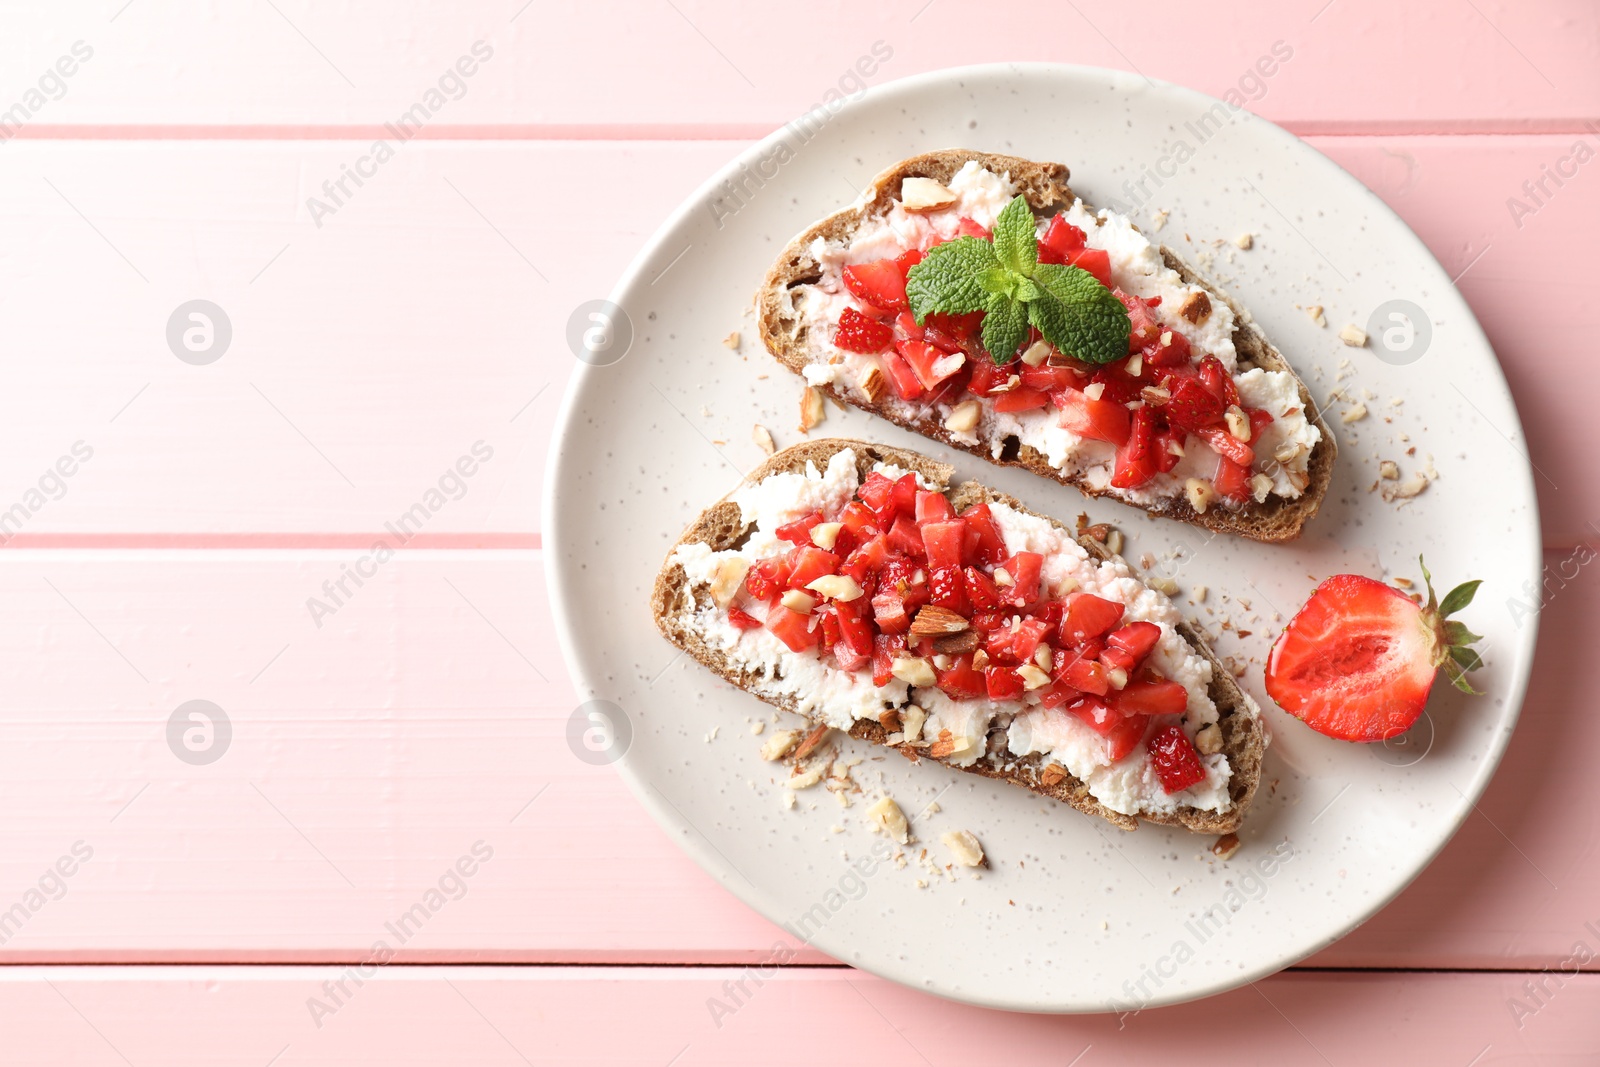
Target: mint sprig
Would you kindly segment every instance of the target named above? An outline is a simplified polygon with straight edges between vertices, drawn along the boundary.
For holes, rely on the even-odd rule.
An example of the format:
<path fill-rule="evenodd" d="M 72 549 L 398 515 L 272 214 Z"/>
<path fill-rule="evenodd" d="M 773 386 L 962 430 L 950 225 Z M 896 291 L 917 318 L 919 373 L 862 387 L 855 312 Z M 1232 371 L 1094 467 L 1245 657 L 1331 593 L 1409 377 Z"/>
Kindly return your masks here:
<path fill-rule="evenodd" d="M 1031 326 L 1061 352 L 1088 363 L 1106 364 L 1126 355 L 1131 326 L 1127 311 L 1115 295 L 1086 270 L 1066 265 L 1039 263 L 1035 218 L 1023 197 L 1017 196 L 1000 213 L 993 228 L 993 242 L 967 235 L 934 247 L 907 275 L 907 297 L 919 325 L 931 314 L 962 314 L 983 310 L 982 341 L 996 363 L 1005 364 L 1015 357 Z"/>

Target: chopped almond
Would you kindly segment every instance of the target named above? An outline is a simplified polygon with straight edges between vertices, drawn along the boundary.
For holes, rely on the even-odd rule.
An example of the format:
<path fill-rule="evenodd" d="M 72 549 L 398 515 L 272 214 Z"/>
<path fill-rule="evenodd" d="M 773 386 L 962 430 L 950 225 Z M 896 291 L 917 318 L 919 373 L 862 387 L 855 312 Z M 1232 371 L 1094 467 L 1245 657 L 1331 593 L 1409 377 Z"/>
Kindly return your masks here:
<path fill-rule="evenodd" d="M 1346 324 L 1339 332 L 1339 337 L 1345 345 L 1353 347 L 1365 347 L 1368 339 L 1364 331 L 1352 324 Z"/>
<path fill-rule="evenodd" d="M 1218 838 L 1212 847 L 1213 853 L 1220 859 L 1225 861 L 1232 857 L 1239 849 L 1241 843 L 1236 833 L 1230 833 Z"/>
<path fill-rule="evenodd" d="M 825 725 L 819 725 L 810 730 L 794 751 L 794 759 L 798 761 L 807 758 L 820 746 L 830 733 L 832 727 Z"/>
<path fill-rule="evenodd" d="M 892 797 L 885 796 L 868 809 L 868 815 L 877 828 L 887 836 L 901 844 L 907 844 L 909 840 L 909 826 L 903 811 Z"/>
<path fill-rule="evenodd" d="M 1067 772 L 1060 764 L 1052 762 L 1046 765 L 1040 776 L 1040 784 L 1047 788 L 1051 788 L 1067 778 Z"/>
<path fill-rule="evenodd" d="M 826 419 L 822 391 L 814 386 L 807 386 L 802 394 L 800 404 L 800 421 L 799 428 L 802 433 L 807 433 Z"/>
<path fill-rule="evenodd" d="M 920 609 L 910 627 L 910 634 L 915 637 L 937 637 L 960 633 L 968 629 L 970 624 L 966 618 L 950 609 L 937 605 L 927 605 Z"/>
<path fill-rule="evenodd" d="M 1180 308 L 1179 313 L 1188 321 L 1196 325 L 1202 324 L 1211 314 L 1211 305 L 1209 297 L 1204 290 L 1196 290 L 1188 297 Z"/>
<path fill-rule="evenodd" d="M 799 740 L 799 731 L 780 731 L 773 733 L 763 745 L 760 752 L 761 756 L 764 760 L 773 761 L 780 760 L 793 751 Z"/>
<path fill-rule="evenodd" d="M 960 198 L 954 192 L 944 185 L 932 179 L 924 177 L 907 177 L 902 180 L 901 191 L 901 204 L 907 212 L 928 212 L 940 210 L 952 206 Z"/>
<path fill-rule="evenodd" d="M 842 523 L 836 522 L 824 522 L 812 527 L 810 535 L 812 544 L 827 551 L 832 551 L 837 541 L 838 536 L 843 527 Z"/>
<path fill-rule="evenodd" d="M 875 404 L 879 403 L 887 391 L 887 382 L 881 368 L 875 365 L 869 367 L 861 382 L 861 388 L 870 403 Z"/>
<path fill-rule="evenodd" d="M 981 417 L 981 403 L 976 400 L 968 400 L 956 405 L 944 423 L 944 427 L 954 433 L 967 433 L 977 427 Z"/>
<path fill-rule="evenodd" d="M 949 849 L 957 864 L 968 867 L 988 866 L 981 845 L 975 836 L 965 829 L 943 833 L 940 841 Z"/>
<path fill-rule="evenodd" d="M 755 424 L 752 433 L 752 438 L 757 447 L 770 456 L 776 452 L 776 445 L 770 431 L 760 424 Z"/>
<path fill-rule="evenodd" d="M 740 349 L 742 341 L 741 335 L 739 331 L 735 330 L 728 335 L 722 342 L 725 346 L 731 350 L 736 351 Z"/>

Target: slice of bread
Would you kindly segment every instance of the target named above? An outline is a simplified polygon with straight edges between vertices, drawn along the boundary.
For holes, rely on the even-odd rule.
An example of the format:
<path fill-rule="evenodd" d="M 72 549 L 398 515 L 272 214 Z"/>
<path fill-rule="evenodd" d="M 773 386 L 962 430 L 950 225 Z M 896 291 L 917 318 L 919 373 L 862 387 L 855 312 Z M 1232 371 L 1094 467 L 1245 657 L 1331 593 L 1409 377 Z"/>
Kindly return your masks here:
<path fill-rule="evenodd" d="M 1177 627 L 1179 634 L 1212 665 L 1209 694 L 1216 706 L 1231 774 L 1229 785 L 1231 807 L 1222 813 L 1190 807 L 1136 817 L 1110 810 L 1092 796 L 1087 785 L 1057 764 L 1047 764 L 1039 754 L 1017 759 L 1005 751 L 1005 728 L 991 726 L 988 753 L 971 766 L 956 768 L 1019 785 L 1132 831 L 1141 819 L 1207 834 L 1225 834 L 1237 830 L 1259 784 L 1267 738 L 1257 707 L 1195 629 L 1184 622 Z M 706 588 L 695 589 L 673 555 L 678 545 L 701 541 L 717 551 L 739 546 L 751 530 L 730 494 L 703 512 L 672 548 L 654 586 L 651 605 L 657 625 L 667 639 L 727 681 L 784 710 L 799 713 L 792 698 L 762 692 L 759 678 L 707 643 L 684 608 L 706 607 L 712 603 Z M 998 501 L 1027 512 L 1016 500 L 971 481 L 949 488 L 953 468 L 915 452 L 846 439 L 825 439 L 807 442 L 779 452 L 746 478 L 752 484 L 778 472 L 804 472 L 809 461 L 824 471 L 833 455 L 843 449 L 854 449 L 861 478 L 882 461 L 918 473 L 946 492 L 957 510 L 985 501 Z M 856 720 L 851 736 L 886 746 L 888 732 L 876 721 Z M 1094 559 L 1115 559 L 1105 546 L 1086 537 L 1077 541 Z M 893 746 L 910 760 L 931 758 L 926 749 L 904 744 Z M 1041 515 L 1061 530 L 1065 526 Z"/>
<path fill-rule="evenodd" d="M 866 220 L 888 213 L 899 195 L 903 178 L 924 177 L 946 184 L 968 161 L 975 161 L 994 173 L 1007 175 L 1038 216 L 1052 215 L 1071 206 L 1076 197 L 1067 185 L 1067 166 L 966 150 L 945 150 L 912 157 L 884 171 L 873 181 L 868 199 L 820 221 L 790 242 L 769 272 L 756 298 L 759 332 L 770 353 L 798 375 L 831 340 L 815 338 L 786 291 L 818 281 L 823 272 L 810 251 L 815 240 L 847 240 Z M 1321 504 L 1331 480 L 1337 448 L 1329 427 L 1321 419 L 1304 383 L 1296 377 L 1302 407 L 1322 435 L 1309 457 L 1308 484 L 1297 499 L 1274 496 L 1236 508 L 1214 505 L 1198 514 L 1183 493 L 1142 507 L 1149 513 L 1264 542 L 1294 540 Z M 1021 467 L 1075 488 L 1087 495 L 1118 498 L 1112 490 L 1095 488 L 1053 467 L 1044 454 L 1012 437 L 998 443 L 980 434 L 975 444 L 960 441 L 943 425 L 943 416 L 933 409 L 893 401 L 892 392 L 876 404 L 837 384 L 823 386 L 834 398 L 889 419 L 904 428 L 1003 465 Z M 1187 284 L 1202 287 L 1214 302 L 1225 303 L 1235 314 L 1234 340 L 1240 372 L 1253 367 L 1294 373 L 1289 364 L 1238 304 L 1163 245 L 1161 257 Z M 993 445 L 1002 444 L 996 459 Z"/>

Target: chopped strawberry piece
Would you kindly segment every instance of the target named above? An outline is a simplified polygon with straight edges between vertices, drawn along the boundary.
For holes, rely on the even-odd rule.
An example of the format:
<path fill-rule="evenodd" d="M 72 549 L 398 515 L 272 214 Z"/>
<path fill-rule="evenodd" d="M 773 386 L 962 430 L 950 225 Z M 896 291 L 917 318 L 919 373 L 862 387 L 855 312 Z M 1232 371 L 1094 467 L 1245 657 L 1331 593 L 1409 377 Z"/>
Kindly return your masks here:
<path fill-rule="evenodd" d="M 995 411 L 1002 413 L 1011 413 L 1038 409 L 1046 407 L 1050 403 L 1048 393 L 1041 391 L 1022 387 L 1006 391 L 995 396 Z"/>
<path fill-rule="evenodd" d="M 1100 653 L 1099 660 L 1109 668 L 1115 668 L 1130 673 L 1135 670 L 1136 664 L 1132 656 L 1123 650 L 1115 647 L 1107 647 Z"/>
<path fill-rule="evenodd" d="M 1240 402 L 1239 394 L 1231 376 L 1218 358 L 1208 354 L 1201 361 L 1198 368 L 1201 384 L 1219 400 L 1225 408 L 1231 406 L 1239 406 Z"/>
<path fill-rule="evenodd" d="M 1122 759 L 1135 749 L 1143 738 L 1150 721 L 1148 716 L 1140 715 L 1133 715 L 1123 718 L 1119 724 L 1113 726 L 1106 736 L 1108 756 L 1113 763 Z"/>
<path fill-rule="evenodd" d="M 1059 679 L 1081 691 L 1103 697 L 1110 691 L 1110 682 L 1106 667 L 1097 661 L 1080 658 L 1075 658 L 1068 662 Z"/>
<path fill-rule="evenodd" d="M 961 514 L 969 529 L 976 532 L 978 536 L 978 562 L 991 565 L 997 563 L 1005 554 L 1005 544 L 998 528 L 994 523 L 992 514 L 987 504 L 979 504 L 968 508 Z"/>
<path fill-rule="evenodd" d="M 1136 621 L 1121 627 L 1108 635 L 1105 642 L 1109 647 L 1119 649 L 1131 657 L 1135 666 L 1143 662 L 1161 638 L 1161 627 L 1155 623 L 1144 621 Z"/>
<path fill-rule="evenodd" d="M 919 489 L 917 493 L 914 514 L 917 525 L 924 525 L 931 522 L 946 522 L 955 519 L 955 512 L 948 499 L 943 493 Z"/>
<path fill-rule="evenodd" d="M 888 534 L 888 540 L 890 548 L 906 556 L 919 560 L 925 558 L 925 550 L 921 532 L 916 526 L 913 519 L 908 514 L 901 514 L 896 519 Z"/>
<path fill-rule="evenodd" d="M 858 299 L 877 308 L 889 311 L 902 311 L 910 309 L 906 294 L 906 274 L 893 258 L 845 266 L 842 271 L 842 278 L 848 290 Z"/>
<path fill-rule="evenodd" d="M 1265 410 L 1257 408 L 1246 408 L 1245 411 L 1251 426 L 1251 437 L 1252 441 L 1256 440 L 1267 426 L 1271 425 L 1275 421 L 1273 416 Z"/>
<path fill-rule="evenodd" d="M 1040 692 L 1040 704 L 1047 708 L 1058 708 L 1075 701 L 1081 698 L 1083 694 L 1066 683 L 1057 681 Z"/>
<path fill-rule="evenodd" d="M 841 562 L 838 556 L 815 546 L 805 545 L 790 552 L 791 571 L 788 580 L 788 587 L 792 589 L 804 589 L 809 583 L 817 578 L 836 573 Z"/>
<path fill-rule="evenodd" d="M 987 695 L 992 700 L 1009 700 L 1019 698 L 1025 690 L 1025 682 L 1013 668 L 1001 666 L 990 666 L 984 670 Z"/>
<path fill-rule="evenodd" d="M 1206 772 L 1195 749 L 1179 725 L 1171 725 L 1158 730 L 1148 741 L 1151 762 L 1168 794 L 1179 792 L 1206 780 Z"/>
<path fill-rule="evenodd" d="M 1087 639 L 1105 636 L 1118 627 L 1125 611 L 1124 605 L 1087 593 L 1078 593 L 1070 600 L 1061 629 L 1062 643 L 1071 646 L 1081 646 Z"/>
<path fill-rule="evenodd" d="M 1061 215 L 1057 215 L 1052 218 L 1039 242 L 1039 260 L 1043 262 L 1063 264 L 1069 262 L 1069 257 L 1083 250 L 1086 246 L 1086 236 L 1083 230 L 1070 223 Z"/>
<path fill-rule="evenodd" d="M 992 240 L 991 231 L 970 218 L 962 216 L 959 221 L 956 232 L 958 236 L 972 236 L 987 240 Z"/>
<path fill-rule="evenodd" d="M 1070 712 L 1101 734 L 1107 734 L 1122 721 L 1122 717 L 1103 700 L 1094 695 L 1087 695 L 1069 707 Z"/>
<path fill-rule="evenodd" d="M 908 472 L 900 477 L 894 484 L 892 499 L 897 513 L 911 518 L 915 518 L 916 506 L 916 496 L 920 489 L 916 474 Z"/>
<path fill-rule="evenodd" d="M 1006 384 L 1012 375 L 1020 375 L 1021 360 L 1015 360 L 1005 364 L 997 365 L 990 359 L 973 360 L 968 388 L 976 396 L 990 396 L 994 387 Z"/>
<path fill-rule="evenodd" d="M 792 568 L 787 559 L 780 557 L 763 559 L 754 564 L 746 574 L 745 583 L 747 589 L 755 599 L 771 602 L 776 600 L 788 587 L 788 579 Z"/>
<path fill-rule="evenodd" d="M 1159 459 L 1155 444 L 1155 417 L 1147 406 L 1133 412 L 1128 440 L 1116 448 L 1110 485 L 1117 488 L 1135 488 L 1149 482 L 1159 472 Z"/>
<path fill-rule="evenodd" d="M 1126 441 L 1131 431 L 1130 415 L 1123 403 L 1102 399 L 1092 399 L 1081 391 L 1068 389 L 1053 395 L 1052 399 L 1061 410 L 1061 425 L 1079 437 L 1110 442 L 1119 445 Z"/>
<path fill-rule="evenodd" d="M 911 366 L 895 349 L 888 349 L 878 354 L 897 397 L 903 400 L 914 400 L 922 396 L 925 390 L 920 380 Z M 917 342 L 900 342 L 904 344 Z"/>
<path fill-rule="evenodd" d="M 967 360 L 961 352 L 947 352 L 926 342 L 902 341 L 897 344 L 895 350 L 910 366 L 923 387 L 931 390 L 960 370 Z"/>
<path fill-rule="evenodd" d="M 778 606 L 769 611 L 765 625 L 767 629 L 780 639 L 794 652 L 802 652 L 817 645 L 820 635 L 811 625 L 813 617 L 795 612 L 786 607 Z"/>
<path fill-rule="evenodd" d="M 887 685 L 892 677 L 892 666 L 896 656 L 906 648 L 905 639 L 899 635 L 880 634 L 874 638 L 872 664 L 874 684 L 881 687 Z"/>
<path fill-rule="evenodd" d="M 1250 468 L 1237 463 L 1226 455 L 1219 455 L 1217 471 L 1213 479 L 1214 487 L 1219 494 L 1233 502 L 1242 503 L 1251 499 L 1250 476 Z"/>
<path fill-rule="evenodd" d="M 871 605 L 876 626 L 884 633 L 902 633 L 909 629 L 911 620 L 905 609 L 903 599 L 898 593 L 890 591 L 880 591 L 871 598 Z"/>
<path fill-rule="evenodd" d="M 1192 350 L 1187 337 L 1180 332 L 1169 327 L 1162 327 L 1155 343 L 1142 350 L 1144 363 L 1154 367 L 1162 367 L 1186 365 L 1190 362 Z"/>
<path fill-rule="evenodd" d="M 968 596 L 972 605 L 979 610 L 992 611 L 1000 606 L 1000 591 L 991 578 L 969 565 L 964 571 L 964 579 Z"/>
<path fill-rule="evenodd" d="M 1159 345 L 1162 328 L 1142 299 L 1124 292 L 1119 288 L 1113 290 L 1114 294 L 1128 311 L 1130 323 L 1129 353 L 1138 352 L 1148 347 Z"/>
<path fill-rule="evenodd" d="M 1247 470 L 1254 464 L 1254 452 L 1250 445 L 1233 436 L 1226 428 L 1219 426 L 1211 426 L 1197 429 L 1192 432 L 1203 441 L 1217 454 L 1230 460 Z"/>
<path fill-rule="evenodd" d="M 1002 565 L 1011 577 L 1012 585 L 1001 592 L 1004 602 L 1023 607 L 1038 599 L 1040 578 L 1042 570 L 1043 556 L 1036 552 L 1022 551 L 1010 556 Z"/>
<path fill-rule="evenodd" d="M 812 528 L 824 520 L 821 511 L 815 511 L 810 514 L 794 521 L 778 526 L 775 532 L 779 539 L 788 541 L 797 545 L 810 545 Z"/>
<path fill-rule="evenodd" d="M 868 620 L 865 597 L 848 602 L 834 602 L 832 606 L 837 615 L 839 636 L 833 651 L 842 670 L 854 671 L 866 666 L 873 654 L 873 624 Z"/>
<path fill-rule="evenodd" d="M 878 471 L 871 471 L 857 491 L 859 500 L 875 511 L 880 511 L 890 501 L 895 482 Z"/>
<path fill-rule="evenodd" d="M 868 354 L 882 351 L 894 341 L 895 333 L 891 327 L 868 317 L 854 308 L 846 308 L 841 314 L 834 336 L 834 346 L 853 352 Z"/>
<path fill-rule="evenodd" d="M 762 627 L 762 621 L 737 608 L 729 607 L 729 621 L 736 628 L 742 630 L 750 630 Z"/>
<path fill-rule="evenodd" d="M 987 682 L 983 673 L 973 668 L 971 654 L 963 654 L 956 657 L 949 668 L 937 671 L 938 687 L 953 699 L 965 699 L 978 698 L 987 696 Z"/>
<path fill-rule="evenodd" d="M 949 566 L 931 566 L 928 585 L 932 603 L 965 616 L 970 609 L 960 566 Z"/>
<path fill-rule="evenodd" d="M 1165 714 L 1181 714 L 1187 709 L 1188 699 L 1187 690 L 1178 682 L 1166 680 L 1140 680 L 1129 681 L 1123 689 L 1112 694 L 1113 701 L 1118 711 L 1125 715 L 1136 714 L 1156 715 Z"/>
<path fill-rule="evenodd" d="M 1070 256 L 1068 260 L 1070 265 L 1084 270 L 1091 274 L 1104 286 L 1109 289 L 1113 288 L 1108 252 L 1100 249 L 1086 248 Z"/>
<path fill-rule="evenodd" d="M 1048 363 L 1042 363 L 1037 366 L 1021 365 L 1019 372 L 1023 388 L 1049 393 L 1067 389 L 1073 389 L 1082 383 L 1082 379 L 1066 366 L 1053 366 Z"/>
<path fill-rule="evenodd" d="M 960 568 L 961 562 L 965 525 L 960 519 L 946 522 L 931 522 L 921 528 L 921 536 L 930 567 L 936 568 Z"/>
<path fill-rule="evenodd" d="M 1172 395 L 1161 409 L 1170 424 L 1190 432 L 1217 425 L 1223 421 L 1224 405 L 1215 395 L 1197 380 L 1188 378 L 1180 378 L 1168 385 Z"/>

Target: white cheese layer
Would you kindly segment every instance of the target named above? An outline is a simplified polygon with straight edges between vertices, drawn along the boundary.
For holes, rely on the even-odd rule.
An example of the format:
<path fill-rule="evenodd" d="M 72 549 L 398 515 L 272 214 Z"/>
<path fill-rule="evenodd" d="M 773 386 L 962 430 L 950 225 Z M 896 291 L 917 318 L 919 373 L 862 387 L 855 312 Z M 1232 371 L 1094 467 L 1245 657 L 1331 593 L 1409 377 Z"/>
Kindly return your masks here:
<path fill-rule="evenodd" d="M 877 721 L 884 710 L 915 702 L 928 713 L 922 736 L 931 741 L 948 729 L 956 748 L 950 761 L 966 767 L 985 757 L 1002 765 L 1033 754 L 1058 762 L 1087 784 L 1092 795 L 1110 809 L 1125 814 L 1168 812 L 1185 805 L 1221 813 L 1232 805 L 1227 790 L 1231 769 L 1225 755 L 1201 756 L 1207 780 L 1177 794 L 1165 793 L 1142 745 L 1116 764 L 1110 761 L 1105 740 L 1088 725 L 1062 709 L 1042 709 L 1034 692 L 1017 701 L 953 700 L 937 689 L 912 688 L 896 678 L 883 688 L 874 685 L 869 671 L 843 672 L 812 651 L 794 653 L 767 629 L 740 630 L 714 604 L 698 608 L 692 599 L 680 608 L 689 625 L 733 664 L 753 675 L 751 688 L 764 695 L 789 697 L 801 713 L 845 731 L 861 718 Z M 1200 729 L 1219 716 L 1208 694 L 1212 668 L 1175 630 L 1181 616 L 1167 598 L 1139 582 L 1122 561 L 1093 561 L 1070 535 L 1044 520 L 995 502 L 989 508 L 1010 552 L 1033 551 L 1045 556 L 1041 581 L 1052 590 L 1079 589 L 1126 605 L 1125 622 L 1148 621 L 1161 626 L 1162 635 L 1151 655 L 1151 666 L 1186 688 L 1190 704 L 1181 724 L 1191 740 Z M 778 526 L 816 510 L 833 519 L 858 488 L 855 452 L 846 449 L 833 456 L 824 472 L 809 463 L 805 472 L 772 475 L 733 494 L 745 522 L 756 527 L 742 546 L 717 553 L 701 542 L 679 546 L 672 559 L 685 569 L 691 590 L 710 586 L 728 563 L 739 568 L 792 547 L 772 534 Z M 741 592 L 734 605 L 763 620 L 767 609 Z M 1005 729 L 1005 752 L 987 754 L 988 735 L 995 728 Z M 905 471 L 880 463 L 873 468 L 894 479 Z"/>
<path fill-rule="evenodd" d="M 813 339 L 804 375 L 810 384 L 837 386 L 865 399 L 861 386 L 869 369 L 878 365 L 877 357 L 835 349 L 830 340 L 842 310 L 854 304 L 841 279 L 843 266 L 896 256 L 906 248 L 926 249 L 935 238 L 952 238 L 963 216 L 987 227 L 1017 191 L 1010 179 L 968 161 L 948 184 L 959 200 L 946 210 L 923 214 L 906 212 L 897 200 L 886 215 L 866 221 L 847 242 L 817 239 L 809 250 L 824 274 L 815 285 L 798 286 L 785 296 Z M 1065 213 L 1067 220 L 1084 231 L 1089 246 L 1107 251 L 1114 282 L 1123 290 L 1146 299 L 1162 298 L 1152 317 L 1190 338 L 1196 364 L 1202 354 L 1214 354 L 1232 374 L 1237 366 L 1232 308 L 1212 300 L 1210 314 L 1198 326 L 1183 317 L 1180 309 L 1200 287 L 1187 285 L 1162 259 L 1159 248 L 1138 231 L 1127 217 L 1107 210 L 1091 212 L 1078 200 Z M 1083 439 L 1063 427 L 1054 408 L 1002 414 L 986 403 L 978 426 L 953 436 L 969 446 L 986 439 L 998 458 L 1008 435 L 1043 454 L 1052 467 L 1129 502 L 1144 506 L 1182 494 L 1186 478 L 1212 479 L 1218 466 L 1215 453 L 1193 436 L 1176 468 L 1131 491 L 1109 487 L 1115 450 L 1107 443 Z M 1267 411 L 1275 421 L 1253 446 L 1257 457 L 1254 469 L 1272 479 L 1271 494 L 1292 499 L 1303 491 L 1311 451 L 1320 440 L 1320 430 L 1306 418 L 1293 374 L 1254 368 L 1235 377 L 1244 404 Z M 899 400 L 890 390 L 880 403 L 901 414 L 919 412 L 924 405 Z M 953 405 L 935 405 L 942 420 Z"/>

